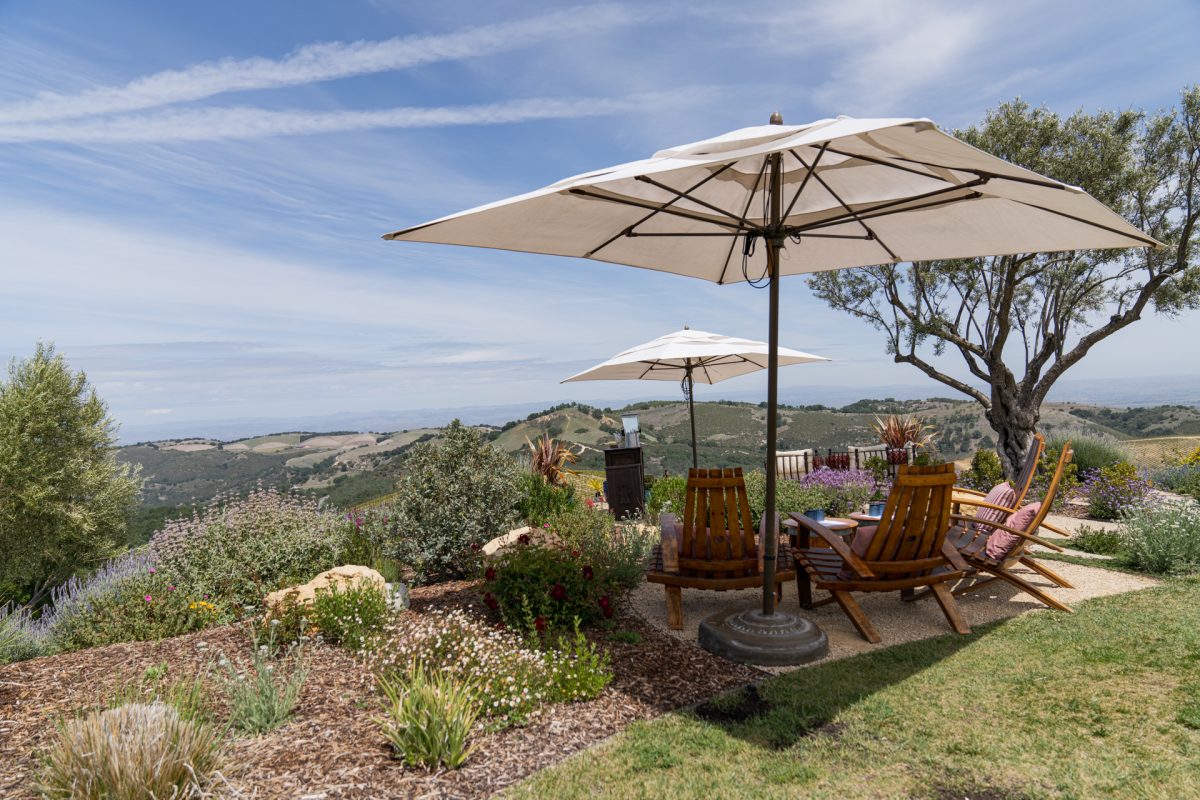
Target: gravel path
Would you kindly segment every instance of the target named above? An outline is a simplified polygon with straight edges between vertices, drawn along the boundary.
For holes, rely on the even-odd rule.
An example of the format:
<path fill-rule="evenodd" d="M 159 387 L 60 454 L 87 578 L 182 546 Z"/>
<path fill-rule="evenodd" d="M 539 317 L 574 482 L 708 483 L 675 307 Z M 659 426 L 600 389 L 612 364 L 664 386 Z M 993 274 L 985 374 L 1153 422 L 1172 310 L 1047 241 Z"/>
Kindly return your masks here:
<path fill-rule="evenodd" d="M 821 627 L 829 637 L 830 653 L 824 660 L 837 659 L 906 642 L 939 636 L 952 632 L 936 601 L 928 600 L 912 603 L 901 602 L 897 593 L 874 593 L 855 595 L 883 638 L 881 644 L 873 645 L 864 641 L 835 603 L 800 613 Z M 696 644 L 699 622 L 709 615 L 723 610 L 756 606 L 761 603 L 761 589 L 719 592 L 683 589 L 684 628 L 681 632 L 667 629 L 665 598 L 662 586 L 646 583 L 633 593 L 632 603 L 635 612 L 649 624 L 681 640 Z M 1158 585 L 1158 581 L 1147 577 L 1062 562 L 1054 562 L 1048 565 L 1073 584 L 1075 589 L 1056 588 L 1040 575 L 1027 570 L 1023 572 L 1026 579 L 1069 605 L 1091 598 L 1137 590 Z M 1048 611 L 1040 602 L 1004 582 L 997 581 L 986 588 L 957 598 L 968 624 L 975 626 L 1036 610 Z M 782 608 L 794 613 L 799 610 L 796 584 L 785 585 Z M 1071 530 L 1083 521 L 1061 517 L 1053 520 Z M 769 668 L 773 672 L 787 672 L 797 667 Z M 826 592 L 814 591 L 814 600 L 826 597 Z"/>

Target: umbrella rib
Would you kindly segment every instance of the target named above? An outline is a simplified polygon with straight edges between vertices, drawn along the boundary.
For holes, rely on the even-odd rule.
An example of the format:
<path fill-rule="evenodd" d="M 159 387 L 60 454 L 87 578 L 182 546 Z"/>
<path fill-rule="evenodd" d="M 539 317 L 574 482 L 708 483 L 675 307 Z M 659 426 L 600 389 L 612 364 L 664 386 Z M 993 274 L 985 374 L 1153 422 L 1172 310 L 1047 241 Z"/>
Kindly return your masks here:
<path fill-rule="evenodd" d="M 750 230 L 735 224 L 654 204 L 647 201 L 640 201 L 633 198 L 616 196 L 595 192 L 580 188 L 574 188 L 567 191 L 572 194 L 645 209 L 649 209 L 657 213 L 662 213 L 680 217 L 698 222 L 716 225 L 736 230 Z M 625 234 L 630 229 L 626 229 L 621 235 Z"/>
<path fill-rule="evenodd" d="M 802 158 L 793 150 L 788 150 L 794 157 L 809 170 L 808 175 L 813 175 L 820 184 L 854 219 L 866 231 L 868 235 L 882 247 L 895 262 L 900 260 L 896 253 L 879 237 L 872 228 L 865 223 L 862 219 L 823 179 L 820 175 L 815 174 L 815 161 L 812 168 L 809 168 Z"/>
<path fill-rule="evenodd" d="M 982 196 L 979 192 L 972 192 L 962 197 L 946 199 L 927 204 L 911 206 L 897 210 L 891 210 L 898 206 L 940 196 L 986 183 L 986 179 L 981 178 L 964 184 L 951 186 L 931 191 L 926 193 L 884 202 L 855 212 L 839 215 L 805 225 L 793 226 L 786 229 L 785 233 L 790 235 L 846 223 L 856 216 L 862 219 L 871 219 L 896 213 L 927 208 L 967 199 L 976 199 Z"/>
<path fill-rule="evenodd" d="M 954 167 L 901 157 L 897 157 L 897 160 L 920 165 L 928 168 L 970 173 L 982 178 L 1007 180 L 1060 190 L 1068 190 L 1067 186 L 1059 182 L 1048 180 L 1042 180 L 1021 176 L 1011 176 L 968 167 Z M 924 177 L 942 179 L 936 175 L 907 167 L 885 160 L 865 155 L 842 151 L 830 147 L 830 152 L 850 158 L 862 160 L 874 164 L 908 172 Z"/>
<path fill-rule="evenodd" d="M 811 167 L 810 167 L 796 154 L 794 150 L 789 149 L 789 152 L 806 168 L 806 174 L 791 201 L 782 216 L 784 220 L 790 215 L 795 205 L 799 199 L 818 166 L 820 161 L 825 153 L 829 143 L 824 142 L 817 154 Z"/>
<path fill-rule="evenodd" d="M 747 214 L 752 203 L 759 186 L 766 171 L 767 163 L 767 159 L 764 158 L 762 166 L 759 171 L 754 184 L 751 188 L 743 211 L 743 217 Z M 731 244 L 721 271 L 717 281 L 719 285 L 724 283 L 724 279 L 728 271 L 729 266 L 736 244 L 736 239 Z"/>
<path fill-rule="evenodd" d="M 673 201 L 685 198 L 720 214 L 742 225 L 750 225 L 744 217 L 739 217 L 722 208 L 695 197 L 690 194 L 695 189 L 690 189 L 686 191 L 681 191 L 643 175 L 637 175 L 635 179 L 672 193 L 677 196 Z"/>
<path fill-rule="evenodd" d="M 1012 201 L 1028 207 L 1067 218 L 1077 222 L 1142 242 L 1149 247 L 1157 249 L 1161 243 L 1150 237 L 1138 236 L 1061 211 L 1041 206 L 1033 203 L 1017 200 Z"/>
<path fill-rule="evenodd" d="M 665 204 L 660 208 L 654 210 L 623 231 L 618 233 L 587 253 L 584 257 L 590 257 L 635 228 L 647 221 L 660 211 L 675 203 L 680 198 L 676 197 Z M 687 191 L 694 191 L 732 167 L 731 163 L 712 173 L 699 181 Z"/>

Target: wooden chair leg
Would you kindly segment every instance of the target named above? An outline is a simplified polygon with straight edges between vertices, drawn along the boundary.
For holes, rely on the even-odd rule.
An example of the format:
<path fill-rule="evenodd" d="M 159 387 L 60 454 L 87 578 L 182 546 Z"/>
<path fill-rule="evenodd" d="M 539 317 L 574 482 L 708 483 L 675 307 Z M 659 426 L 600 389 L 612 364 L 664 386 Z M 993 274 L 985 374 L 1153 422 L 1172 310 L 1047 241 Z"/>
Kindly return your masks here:
<path fill-rule="evenodd" d="M 666 598 L 668 621 L 669 628 L 676 630 L 682 630 L 683 626 L 682 591 L 680 586 L 664 585 Z"/>
<path fill-rule="evenodd" d="M 832 591 L 833 597 L 865 640 L 873 644 L 881 642 L 881 638 L 861 608 L 848 591 Z"/>
<path fill-rule="evenodd" d="M 1020 563 L 1039 573 L 1060 587 L 1070 589 L 1075 587 L 1068 581 L 1046 566 L 1039 560 L 1027 555 L 1020 558 Z"/>
<path fill-rule="evenodd" d="M 783 584 L 780 580 L 775 583 L 775 594 L 777 603 L 781 603 L 783 599 Z"/>
<path fill-rule="evenodd" d="M 943 582 L 933 584 L 930 588 L 952 628 L 959 634 L 969 634 L 971 631 L 969 626 L 965 621 L 957 604 L 948 586 Z"/>
<path fill-rule="evenodd" d="M 1019 577 L 1006 570 L 996 572 L 997 577 L 1013 585 L 1051 607 L 1073 614 L 1073 609 L 1050 596 L 1050 595 Z"/>

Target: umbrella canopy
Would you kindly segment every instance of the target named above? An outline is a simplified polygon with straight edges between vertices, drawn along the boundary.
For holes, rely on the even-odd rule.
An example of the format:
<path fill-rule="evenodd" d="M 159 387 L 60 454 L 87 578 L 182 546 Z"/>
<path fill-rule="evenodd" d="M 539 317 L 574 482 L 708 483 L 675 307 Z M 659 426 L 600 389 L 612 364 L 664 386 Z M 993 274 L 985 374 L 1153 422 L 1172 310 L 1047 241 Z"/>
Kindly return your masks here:
<path fill-rule="evenodd" d="M 720 283 L 761 280 L 769 284 L 766 511 L 775 509 L 779 276 L 877 264 L 1023 253 L 1153 246 L 1159 244 L 1082 190 L 1003 161 L 942 132 L 928 118 L 862 119 L 842 117 L 786 127 L 776 113 L 769 125 L 745 128 L 706 140 L 659 151 L 650 158 L 580 175 L 529 193 L 385 235 L 387 239 L 454 244 L 588 258 L 690 276 Z M 763 545 L 763 600 L 761 617 L 741 616 L 742 629 L 775 625 L 774 580 L 778 527 L 767 524 Z"/>
<path fill-rule="evenodd" d="M 663 336 L 625 351 L 598 365 L 568 378 L 561 382 L 600 380 L 668 380 L 681 382 L 689 405 L 693 467 L 697 466 L 697 457 L 693 389 L 695 381 L 710 384 L 769 367 L 769 343 L 693 330 L 686 328 Z M 779 348 L 778 361 L 779 366 L 827 361 L 824 357 L 786 348 Z"/>

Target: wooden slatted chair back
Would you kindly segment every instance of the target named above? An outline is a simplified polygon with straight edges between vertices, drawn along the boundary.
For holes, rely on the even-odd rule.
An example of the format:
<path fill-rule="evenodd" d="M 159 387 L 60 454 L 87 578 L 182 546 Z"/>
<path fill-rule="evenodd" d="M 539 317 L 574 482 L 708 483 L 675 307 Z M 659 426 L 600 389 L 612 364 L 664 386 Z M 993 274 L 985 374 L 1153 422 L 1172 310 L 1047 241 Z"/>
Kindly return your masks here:
<path fill-rule="evenodd" d="M 742 469 L 689 469 L 680 543 L 679 562 L 680 574 L 700 577 L 733 578 L 757 574 L 760 565 Z"/>
<path fill-rule="evenodd" d="M 1073 459 L 1073 451 L 1070 441 L 1066 441 L 1063 446 L 1060 456 L 1043 498 L 1038 512 L 1024 532 L 1035 536 L 1050 511 L 1067 465 Z M 1017 541 L 1004 559 L 1004 565 L 1010 566 L 1018 562 L 1025 552 L 1029 544 L 1028 540 L 1022 538 Z"/>
<path fill-rule="evenodd" d="M 1045 450 L 1045 437 L 1037 432 L 1028 450 L 1026 460 L 1013 486 L 1017 494 L 1014 504 L 1017 508 L 1022 504 L 1031 486 L 1042 456 Z"/>
<path fill-rule="evenodd" d="M 942 545 L 951 526 L 951 503 L 956 474 L 952 463 L 927 466 L 900 466 L 875 534 L 862 558 L 875 574 L 887 578 L 918 577 L 944 565 Z"/>

